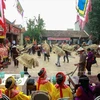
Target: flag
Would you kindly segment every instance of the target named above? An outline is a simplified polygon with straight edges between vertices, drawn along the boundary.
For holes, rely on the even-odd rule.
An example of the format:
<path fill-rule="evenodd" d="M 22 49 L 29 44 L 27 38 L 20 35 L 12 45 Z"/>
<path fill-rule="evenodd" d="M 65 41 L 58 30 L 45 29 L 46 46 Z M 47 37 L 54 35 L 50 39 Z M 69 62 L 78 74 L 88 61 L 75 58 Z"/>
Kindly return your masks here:
<path fill-rule="evenodd" d="M 5 38 L 6 34 L 6 26 L 5 22 L 4 9 L 6 9 L 6 8 L 4 0 L 0 0 L 0 29 L 2 32 L 2 34 L 0 34 L 0 38 Z"/>
<path fill-rule="evenodd" d="M 91 0 L 77 0 L 76 3 L 77 16 L 77 20 L 79 23 L 81 29 L 83 29 L 85 25 L 88 21 L 88 14 L 91 10 Z"/>
<path fill-rule="evenodd" d="M 5 24 L 4 26 L 5 23 L 5 21 L 4 14 L 5 4 L 3 0 L 0 0 L 0 24 L 4 29 Z"/>
<path fill-rule="evenodd" d="M 17 0 L 17 6 L 16 4 L 17 10 L 22 17 L 23 17 L 24 10 L 23 9 L 19 1 L 20 0 Z"/>

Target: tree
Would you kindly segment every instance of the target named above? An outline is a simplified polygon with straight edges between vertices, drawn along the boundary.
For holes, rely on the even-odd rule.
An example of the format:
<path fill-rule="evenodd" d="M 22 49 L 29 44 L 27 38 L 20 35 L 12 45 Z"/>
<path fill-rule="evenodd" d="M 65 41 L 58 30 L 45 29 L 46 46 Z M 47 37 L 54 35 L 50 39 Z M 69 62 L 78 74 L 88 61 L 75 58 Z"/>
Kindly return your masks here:
<path fill-rule="evenodd" d="M 35 38 L 33 39 L 38 41 L 36 42 L 41 42 L 41 37 L 44 32 L 44 28 L 45 24 L 44 21 L 40 16 L 40 14 L 39 14 L 37 19 L 35 16 L 33 20 L 31 19 L 28 20 L 27 25 L 27 31 L 24 36 L 26 36 L 26 35 L 30 37 L 32 42 L 33 38 Z"/>
<path fill-rule="evenodd" d="M 44 20 L 40 17 L 40 13 L 38 16 L 38 18 L 37 20 L 35 16 L 35 20 L 36 24 L 35 31 L 38 38 L 38 41 L 41 42 L 41 38 L 43 37 L 41 37 L 44 32 L 44 29 L 45 25 Z"/>
<path fill-rule="evenodd" d="M 100 0 L 91 0 L 92 2 L 92 10 L 89 14 L 89 21 L 87 25 L 87 29 L 88 28 L 90 32 L 93 36 L 95 39 L 95 40 L 99 41 L 100 39 Z"/>

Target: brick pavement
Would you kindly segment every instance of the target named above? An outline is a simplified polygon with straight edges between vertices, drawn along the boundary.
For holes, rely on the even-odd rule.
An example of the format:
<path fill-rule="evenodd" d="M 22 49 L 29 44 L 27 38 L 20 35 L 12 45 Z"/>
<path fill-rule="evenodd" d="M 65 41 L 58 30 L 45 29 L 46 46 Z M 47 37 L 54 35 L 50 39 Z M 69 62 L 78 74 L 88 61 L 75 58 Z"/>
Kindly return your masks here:
<path fill-rule="evenodd" d="M 43 55 L 42 54 L 41 58 L 37 57 L 36 53 L 34 56 L 34 57 L 38 59 L 39 63 L 39 67 L 34 68 L 30 69 L 28 69 L 28 72 L 33 76 L 37 76 L 37 74 L 42 67 L 45 67 L 47 71 L 48 76 L 50 77 L 54 75 L 59 71 L 61 71 L 65 73 L 68 73 L 75 70 L 76 66 L 73 65 L 76 63 L 78 63 L 79 58 L 77 54 L 76 56 L 74 52 L 73 51 L 72 56 L 76 57 L 75 58 L 69 57 L 69 63 L 67 63 L 67 60 L 64 64 L 63 61 L 63 57 L 61 57 L 61 67 L 58 67 L 55 65 L 57 58 L 56 54 L 51 53 L 50 59 L 49 63 L 48 61 L 44 61 L 43 59 Z M 13 60 L 11 64 L 12 65 L 7 66 L 9 67 L 2 70 L 5 71 L 7 73 L 16 73 L 14 74 L 21 73 L 19 72 L 23 70 L 23 65 L 19 64 L 19 67 L 17 68 L 14 67 L 13 62 Z M 100 58 L 97 58 L 97 61 L 99 66 L 97 68 L 97 66 L 95 63 L 92 67 L 92 75 L 97 75 L 100 71 Z M 74 75 L 77 75 L 77 71 L 76 71 Z"/>

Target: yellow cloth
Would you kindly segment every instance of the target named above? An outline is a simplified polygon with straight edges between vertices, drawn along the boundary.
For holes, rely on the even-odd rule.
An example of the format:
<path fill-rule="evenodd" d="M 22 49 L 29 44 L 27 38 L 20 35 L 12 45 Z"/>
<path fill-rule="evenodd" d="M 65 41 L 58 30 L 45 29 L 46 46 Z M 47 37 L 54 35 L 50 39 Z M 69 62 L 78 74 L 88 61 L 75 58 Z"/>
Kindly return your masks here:
<path fill-rule="evenodd" d="M 49 81 L 43 84 L 40 84 L 40 86 L 39 90 L 47 92 L 51 95 L 54 87 L 54 85 L 50 82 Z M 38 83 L 36 83 L 36 88 L 38 91 Z"/>
<path fill-rule="evenodd" d="M 31 100 L 31 96 L 28 96 L 22 92 L 18 92 L 18 94 L 11 98 L 9 96 L 10 100 Z M 2 90 L 2 94 L 3 92 L 6 96 L 6 89 L 1 89 Z M 18 91 L 16 88 L 15 92 L 17 90 Z M 12 91 L 11 95 L 13 93 Z"/>
<path fill-rule="evenodd" d="M 9 99 L 12 100 L 31 100 L 31 96 L 28 96 L 24 94 L 21 92 L 20 92 L 14 97 Z"/>
<path fill-rule="evenodd" d="M 66 88 L 64 88 L 62 89 L 63 97 L 70 97 L 71 99 L 69 100 L 73 100 L 73 97 L 72 92 L 69 86 Z M 60 96 L 60 88 L 58 88 L 54 87 L 52 94 L 52 100 L 58 100 L 58 98 L 62 98 Z"/>

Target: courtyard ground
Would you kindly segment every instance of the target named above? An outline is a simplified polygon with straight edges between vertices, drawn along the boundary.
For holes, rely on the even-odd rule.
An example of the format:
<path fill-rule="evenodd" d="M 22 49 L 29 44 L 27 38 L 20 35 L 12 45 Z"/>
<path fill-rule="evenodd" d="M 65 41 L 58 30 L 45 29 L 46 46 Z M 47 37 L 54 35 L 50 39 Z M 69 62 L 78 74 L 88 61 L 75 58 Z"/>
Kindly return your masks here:
<path fill-rule="evenodd" d="M 48 62 L 49 61 L 44 61 L 43 57 L 43 53 L 40 58 L 39 58 L 36 53 L 34 56 L 39 62 L 39 67 L 34 68 L 30 69 L 28 69 L 28 71 L 31 75 L 37 77 L 35 76 L 39 76 L 37 74 L 42 67 L 45 67 L 47 71 L 47 75 L 50 77 L 56 75 L 57 72 L 61 71 L 65 73 L 66 75 L 66 73 L 70 73 L 70 72 L 75 70 L 76 66 L 73 65 L 77 63 L 78 63 L 79 59 L 79 57 L 77 54 L 76 56 L 74 51 L 72 54 L 72 57 L 69 56 L 69 63 L 67 63 L 67 60 L 64 64 L 63 62 L 63 58 L 62 56 L 60 60 L 61 64 L 61 67 L 57 67 L 55 64 L 57 60 L 57 55 L 53 53 L 50 54 L 50 61 Z M 18 68 L 14 67 L 13 61 L 12 60 L 11 65 L 7 66 L 9 67 L 4 69 L 1 71 L 5 71 L 5 73 L 9 73 L 16 74 L 20 73 L 20 71 L 23 71 L 23 65 L 19 64 L 19 67 Z M 100 58 L 97 58 L 98 66 L 95 64 L 92 66 L 92 75 L 98 75 L 96 74 L 100 73 Z M 77 75 L 77 71 L 73 74 L 76 75 Z"/>

